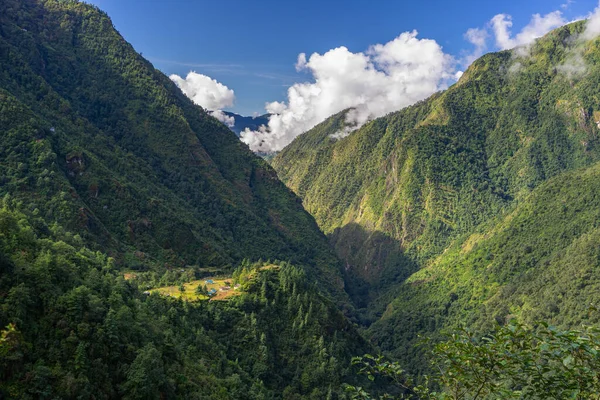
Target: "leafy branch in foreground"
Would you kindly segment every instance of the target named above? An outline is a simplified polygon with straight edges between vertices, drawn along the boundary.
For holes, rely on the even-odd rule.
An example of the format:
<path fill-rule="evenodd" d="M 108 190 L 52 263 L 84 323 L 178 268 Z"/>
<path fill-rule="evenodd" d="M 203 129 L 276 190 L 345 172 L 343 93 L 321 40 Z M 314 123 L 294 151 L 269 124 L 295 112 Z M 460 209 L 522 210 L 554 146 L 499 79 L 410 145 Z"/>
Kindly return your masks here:
<path fill-rule="evenodd" d="M 469 400 L 498 399 L 600 399 L 600 329 L 593 327 L 577 330 L 563 331 L 543 323 L 533 328 L 512 320 L 508 325 L 498 328 L 494 334 L 477 339 L 468 329 L 452 336 L 450 340 L 436 345 L 433 351 L 433 366 L 440 372 L 436 376 L 426 377 L 423 385 L 414 385 L 411 380 L 397 363 L 387 361 L 381 356 L 367 355 L 353 359 L 353 365 L 360 366 L 360 372 L 373 382 L 378 376 L 388 381 L 395 393 L 380 395 L 379 399 L 438 399 Z M 346 385 L 346 389 L 353 399 L 375 399 L 363 388 Z M 437 392 L 432 389 L 440 387 L 441 391 Z"/>

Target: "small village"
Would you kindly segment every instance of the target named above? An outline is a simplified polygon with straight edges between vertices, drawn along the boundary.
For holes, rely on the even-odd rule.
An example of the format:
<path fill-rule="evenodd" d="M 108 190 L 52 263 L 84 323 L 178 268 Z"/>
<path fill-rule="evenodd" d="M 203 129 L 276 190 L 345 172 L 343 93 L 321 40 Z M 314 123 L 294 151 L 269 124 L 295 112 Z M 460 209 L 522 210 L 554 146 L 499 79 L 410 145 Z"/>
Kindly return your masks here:
<path fill-rule="evenodd" d="M 240 284 L 233 284 L 230 277 L 214 277 L 192 281 L 179 286 L 175 285 L 151 289 L 143 293 L 149 295 L 154 293 L 187 301 L 198 301 L 202 300 L 217 301 L 224 301 L 241 294 L 242 292 Z"/>

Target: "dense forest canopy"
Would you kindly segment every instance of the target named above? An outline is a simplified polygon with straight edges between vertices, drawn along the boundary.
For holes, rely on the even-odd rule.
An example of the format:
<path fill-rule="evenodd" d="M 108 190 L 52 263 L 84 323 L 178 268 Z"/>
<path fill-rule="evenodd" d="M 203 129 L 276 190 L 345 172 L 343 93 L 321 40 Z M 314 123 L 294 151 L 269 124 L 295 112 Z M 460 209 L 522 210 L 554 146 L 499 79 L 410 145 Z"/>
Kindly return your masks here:
<path fill-rule="evenodd" d="M 141 399 L 175 398 L 198 399 L 204 398 L 235 399 L 278 398 L 282 392 L 289 398 L 336 398 L 341 391 L 342 378 L 354 380 L 349 371 L 349 356 L 367 351 L 369 347 L 329 299 L 323 297 L 307 278 L 303 270 L 285 263 L 277 263 L 277 268 L 263 269 L 263 263 L 242 263 L 236 277 L 244 286 L 244 294 L 227 302 L 207 302 L 189 303 L 154 294 L 143 294 L 136 281 L 126 281 L 111 257 L 83 246 L 81 237 L 65 231 L 56 225 L 47 226 L 41 216 L 18 213 L 18 202 L 5 197 L 0 208 L 0 323 L 0 395 L 10 398 L 114 398 Z M 242 279 L 253 273 L 252 280 Z"/>

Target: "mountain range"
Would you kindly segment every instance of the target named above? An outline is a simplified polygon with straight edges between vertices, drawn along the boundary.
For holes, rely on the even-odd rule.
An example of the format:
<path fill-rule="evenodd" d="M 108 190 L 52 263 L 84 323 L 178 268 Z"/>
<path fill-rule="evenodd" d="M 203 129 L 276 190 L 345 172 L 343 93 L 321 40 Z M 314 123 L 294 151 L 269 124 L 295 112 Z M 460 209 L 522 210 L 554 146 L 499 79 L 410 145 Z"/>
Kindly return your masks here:
<path fill-rule="evenodd" d="M 225 114 L 227 117 L 234 118 L 234 125 L 230 129 L 239 137 L 242 132 L 247 129 L 254 130 L 258 130 L 262 126 L 268 126 L 270 114 L 266 114 L 258 116 L 248 117 L 250 116 L 242 116 L 238 114 L 232 112 L 224 111 L 223 114 Z"/>
<path fill-rule="evenodd" d="M 165 76 L 133 49 L 114 28 L 109 17 L 94 6 L 75 1 L 43 0 L 6 0 L 0 7 L 0 398 L 212 398 L 272 398 L 276 393 L 320 399 L 341 393 L 342 376 L 349 374 L 349 358 L 370 348 L 335 305 L 346 302 L 340 262 L 300 200 L 279 181 L 273 169 L 248 149 L 228 128 L 194 104 Z M 227 302 L 185 303 L 162 296 L 143 294 L 151 286 L 177 285 L 215 273 L 230 274 L 243 263 L 245 273 L 253 275 L 240 296 Z M 313 362 L 310 373 L 302 369 Z"/>
<path fill-rule="evenodd" d="M 148 62 L 116 31 L 109 17 L 95 6 L 72 0 L 3 0 L 0 9 L 0 398 L 191 399 L 346 399 L 343 382 L 376 391 L 388 388 L 356 374 L 350 360 L 365 353 L 384 352 L 418 380 L 430 372 L 429 349 L 419 344 L 422 337 L 438 342 L 465 326 L 482 336 L 514 319 L 527 324 L 549 323 L 565 329 L 600 322 L 595 306 L 600 300 L 600 40 L 587 40 L 585 20 L 562 26 L 527 47 L 487 54 L 474 62 L 453 86 L 414 105 L 373 120 L 347 135 L 346 109 L 299 136 L 267 164 L 238 139 L 239 132 L 265 124 L 269 115 L 253 118 L 226 113 L 237 122 L 232 131 L 182 93 L 172 81 Z M 223 283 L 222 298 L 208 296 L 213 279 Z"/>

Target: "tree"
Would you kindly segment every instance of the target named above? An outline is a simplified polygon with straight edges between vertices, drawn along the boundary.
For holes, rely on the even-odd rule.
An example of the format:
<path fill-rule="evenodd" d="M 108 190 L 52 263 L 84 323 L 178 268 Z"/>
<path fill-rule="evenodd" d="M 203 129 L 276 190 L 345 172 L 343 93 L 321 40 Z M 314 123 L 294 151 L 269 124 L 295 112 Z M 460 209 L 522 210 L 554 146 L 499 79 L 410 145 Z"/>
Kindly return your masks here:
<path fill-rule="evenodd" d="M 196 294 L 201 295 L 208 295 L 208 289 L 206 284 L 202 285 L 198 285 L 196 289 Z"/>
<path fill-rule="evenodd" d="M 471 332 L 464 330 L 447 341 L 436 345 L 433 351 L 433 365 L 441 372 L 437 376 L 425 378 L 425 385 L 414 385 L 398 363 L 386 361 L 384 357 L 367 355 L 353 359 L 353 364 L 360 366 L 360 373 L 366 375 L 373 382 L 378 376 L 385 379 L 400 391 L 396 398 L 405 399 L 419 398 L 428 399 L 477 400 L 494 399 L 598 399 L 600 391 L 600 329 L 591 327 L 581 331 L 576 330 L 562 331 L 542 322 L 536 329 L 512 320 L 508 325 L 498 328 L 494 334 L 477 339 Z M 345 385 L 354 399 L 369 399 L 373 398 L 364 388 Z M 441 392 L 431 391 L 435 387 L 442 388 Z M 379 398 L 393 398 L 387 394 Z"/>
<path fill-rule="evenodd" d="M 161 353 L 152 344 L 148 344 L 143 348 L 139 350 L 137 356 L 127 372 L 127 380 L 123 386 L 125 394 L 124 398 L 133 400 L 140 399 L 160 399 L 165 392 L 169 391 L 169 386 L 165 372 Z"/>

